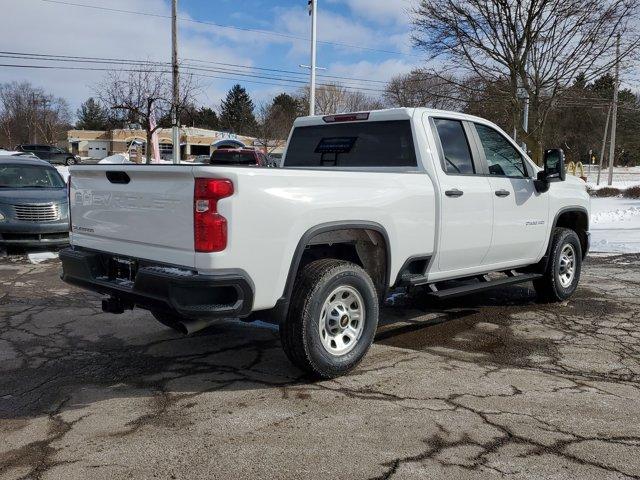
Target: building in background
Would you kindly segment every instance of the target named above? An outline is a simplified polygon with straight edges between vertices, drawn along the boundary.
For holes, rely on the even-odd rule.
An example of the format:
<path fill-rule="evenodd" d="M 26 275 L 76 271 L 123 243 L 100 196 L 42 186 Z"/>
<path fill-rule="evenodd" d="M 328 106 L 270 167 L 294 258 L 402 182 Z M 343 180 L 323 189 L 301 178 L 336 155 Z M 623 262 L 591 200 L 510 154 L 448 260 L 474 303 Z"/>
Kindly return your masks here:
<path fill-rule="evenodd" d="M 88 157 L 99 160 L 111 155 L 130 152 L 143 155 L 146 148 L 146 134 L 145 130 L 127 129 L 118 129 L 109 131 L 69 130 L 67 137 L 69 151 L 82 157 Z M 216 148 L 235 148 L 248 146 L 262 149 L 254 138 L 229 133 L 190 127 L 183 127 L 181 131 L 180 141 L 181 159 L 192 159 L 199 156 L 209 156 Z M 173 143 L 171 137 L 171 129 L 159 129 L 158 134 L 162 159 L 170 160 L 173 155 Z M 270 146 L 271 153 L 281 154 L 284 148 L 284 141 L 275 149 Z"/>

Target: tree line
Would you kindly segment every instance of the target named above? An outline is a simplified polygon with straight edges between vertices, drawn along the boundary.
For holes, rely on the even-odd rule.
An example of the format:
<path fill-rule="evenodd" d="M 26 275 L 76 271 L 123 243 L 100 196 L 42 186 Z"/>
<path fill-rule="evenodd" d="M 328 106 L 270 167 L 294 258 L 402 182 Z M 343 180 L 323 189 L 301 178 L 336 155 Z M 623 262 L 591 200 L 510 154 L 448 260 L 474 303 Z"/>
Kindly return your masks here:
<path fill-rule="evenodd" d="M 427 107 L 465 112 L 492 120 L 525 145 L 534 159 L 540 161 L 544 148 L 563 147 L 572 160 L 590 161 L 599 155 L 616 82 L 612 74 L 616 65 L 624 71 L 637 63 L 640 56 L 640 0 L 521 0 L 419 0 L 412 13 L 414 46 L 426 54 L 425 66 L 391 79 L 381 95 L 374 97 L 336 83 L 320 84 L 316 96 L 316 113 L 324 114 L 392 107 Z M 290 93 L 282 93 L 265 102 L 256 103 L 241 85 L 233 86 L 219 105 L 199 106 L 195 100 L 199 88 L 193 77 L 187 74 L 181 77 L 181 96 L 176 113 L 182 125 L 225 131 L 255 137 L 266 147 L 286 138 L 294 119 L 308 112 L 309 88 Z M 95 96 L 84 103 L 77 112 L 77 128 L 101 130 L 133 124 L 145 129 L 149 139 L 154 129 L 170 126 L 172 102 L 169 77 L 159 72 L 137 70 L 129 73 L 113 72 L 94 88 Z M 70 122 L 71 116 L 66 102 L 25 83 L 11 83 L 0 87 L 0 143 L 54 139 Z M 622 89 L 619 96 L 618 133 L 615 155 L 616 164 L 640 165 L 640 94 L 629 89 Z M 524 98 L 529 104 L 528 129 L 523 126 Z"/>

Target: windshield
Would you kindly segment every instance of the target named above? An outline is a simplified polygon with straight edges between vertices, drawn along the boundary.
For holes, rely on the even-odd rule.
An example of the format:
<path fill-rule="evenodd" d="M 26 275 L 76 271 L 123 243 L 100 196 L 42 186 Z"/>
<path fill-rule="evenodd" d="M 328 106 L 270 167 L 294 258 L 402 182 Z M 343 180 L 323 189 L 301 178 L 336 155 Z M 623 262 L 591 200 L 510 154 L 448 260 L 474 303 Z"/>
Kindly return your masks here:
<path fill-rule="evenodd" d="M 219 149 L 214 151 L 211 157 L 210 164 L 228 165 L 256 165 L 257 163 L 256 157 L 254 151 L 243 151 Z"/>
<path fill-rule="evenodd" d="M 64 188 L 66 184 L 60 175 L 55 169 L 33 165 L 0 165 L 0 188 Z"/>

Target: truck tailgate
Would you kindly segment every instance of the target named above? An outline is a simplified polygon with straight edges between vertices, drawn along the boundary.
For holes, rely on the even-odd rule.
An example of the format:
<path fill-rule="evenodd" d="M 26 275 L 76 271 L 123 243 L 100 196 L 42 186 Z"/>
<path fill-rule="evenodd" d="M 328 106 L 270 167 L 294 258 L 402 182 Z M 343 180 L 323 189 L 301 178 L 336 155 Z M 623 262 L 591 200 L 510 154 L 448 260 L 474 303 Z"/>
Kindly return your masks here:
<path fill-rule="evenodd" d="M 194 247 L 193 208 L 194 184 L 193 170 L 190 166 L 102 165 L 72 168 L 70 200 L 72 229 L 72 245 L 170 264 L 194 267 L 195 258 Z"/>

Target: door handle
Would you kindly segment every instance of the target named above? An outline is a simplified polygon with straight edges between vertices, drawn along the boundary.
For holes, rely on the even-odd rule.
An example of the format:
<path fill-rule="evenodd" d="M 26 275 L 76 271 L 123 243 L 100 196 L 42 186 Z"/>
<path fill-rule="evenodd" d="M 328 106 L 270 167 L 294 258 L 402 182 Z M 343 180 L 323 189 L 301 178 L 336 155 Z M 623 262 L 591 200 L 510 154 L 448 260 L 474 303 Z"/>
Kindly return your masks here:
<path fill-rule="evenodd" d="M 495 192 L 495 195 L 499 197 L 508 197 L 510 194 L 510 192 L 506 190 L 499 190 Z"/>
<path fill-rule="evenodd" d="M 449 190 L 445 191 L 445 195 L 449 197 L 453 197 L 455 198 L 463 196 L 464 192 L 458 189 L 451 189 L 453 190 Z"/>

